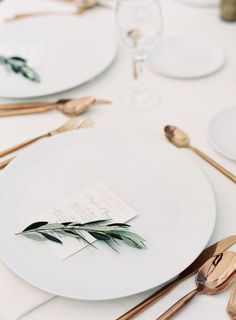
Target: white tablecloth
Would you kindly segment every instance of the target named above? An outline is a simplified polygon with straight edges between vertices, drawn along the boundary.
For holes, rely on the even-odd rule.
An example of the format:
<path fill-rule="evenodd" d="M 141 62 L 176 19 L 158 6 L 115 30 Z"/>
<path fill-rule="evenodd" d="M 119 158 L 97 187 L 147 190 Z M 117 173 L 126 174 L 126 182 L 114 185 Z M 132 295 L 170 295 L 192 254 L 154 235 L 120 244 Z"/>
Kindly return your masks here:
<path fill-rule="evenodd" d="M 91 109 L 90 114 L 96 122 L 96 127 L 134 127 L 156 129 L 162 136 L 163 128 L 166 124 L 174 124 L 184 129 L 190 134 L 194 144 L 207 153 L 231 171 L 236 173 L 236 167 L 235 163 L 221 156 L 209 145 L 207 137 L 207 129 L 208 123 L 212 116 L 222 109 L 236 105 L 236 24 L 223 23 L 219 18 L 219 8 L 198 8 L 185 6 L 173 0 L 162 0 L 164 19 L 164 36 L 173 35 L 187 35 L 201 37 L 208 39 L 220 45 L 225 51 L 227 58 L 227 64 L 221 71 L 209 77 L 190 81 L 170 79 L 155 75 L 147 71 L 145 75 L 146 81 L 160 91 L 162 96 L 162 102 L 160 106 L 146 112 L 132 112 L 123 107 L 120 98 L 121 93 L 131 82 L 131 66 L 130 59 L 125 50 L 121 48 L 118 56 L 111 68 L 94 81 L 72 91 L 67 94 L 70 96 L 92 94 L 103 98 L 111 98 L 114 102 L 112 106 L 107 106 Z M 113 320 L 121 314 L 150 294 L 150 292 L 119 300 L 103 302 L 90 302 L 78 301 L 57 297 L 40 307 L 24 316 L 23 320 L 55 319 L 60 320 Z M 209 178 L 215 192 L 217 205 L 217 219 L 215 231 L 211 243 L 226 236 L 236 233 L 236 186 L 226 178 L 187 150 L 182 150 L 190 157 L 196 161 Z M 57 126 L 66 118 L 58 112 L 54 112 L 35 116 L 0 118 L 0 149 L 4 149 L 25 139 Z M 175 319 L 208 320 L 220 320 L 228 317 L 225 312 L 229 290 L 219 296 L 199 296 L 181 313 Z M 0 17 L 16 12 L 35 9 L 52 8 L 59 5 L 52 1 L 36 0 L 5 0 L 0 6 Z M 136 319 L 149 320 L 154 319 L 168 306 L 194 287 L 194 280 L 190 279 L 183 284 L 164 299 L 149 309 Z M 114 30 L 114 14 L 104 9 L 97 9 L 86 13 L 101 23 Z M 1 287 L 9 288 L 9 276 L 1 280 Z M 11 282 L 11 291 L 14 292 L 14 282 Z M 55 100 L 64 95 L 54 95 Z M 0 320 L 7 320 L 9 317 L 3 316 Z M 0 297 L 0 316 L 1 312 L 1 295 Z M 0 103 L 8 101 L 1 99 Z"/>

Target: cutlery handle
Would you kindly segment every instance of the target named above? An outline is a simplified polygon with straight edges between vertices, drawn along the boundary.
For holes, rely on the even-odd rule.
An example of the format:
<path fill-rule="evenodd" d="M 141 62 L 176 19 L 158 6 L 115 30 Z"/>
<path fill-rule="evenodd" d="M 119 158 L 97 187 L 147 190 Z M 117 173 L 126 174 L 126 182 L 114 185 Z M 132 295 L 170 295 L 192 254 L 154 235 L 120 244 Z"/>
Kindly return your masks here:
<path fill-rule="evenodd" d="M 11 116 L 24 115 L 28 114 L 41 113 L 46 112 L 52 110 L 56 108 L 55 104 L 51 104 L 53 105 L 48 105 L 40 107 L 30 108 L 20 109 L 4 110 L 0 110 L 0 117 L 7 116 Z"/>
<path fill-rule="evenodd" d="M 7 159 L 1 162 L 0 163 L 0 170 L 6 167 L 14 158 L 14 157 Z"/>
<path fill-rule="evenodd" d="M 146 299 L 115 320 L 128 320 L 132 319 L 137 315 L 141 313 L 145 310 L 151 305 L 163 297 L 174 288 L 181 282 L 188 277 L 184 277 L 182 278 L 178 277 L 176 278 L 155 292 Z"/>
<path fill-rule="evenodd" d="M 198 289 L 195 289 L 186 295 L 178 301 L 164 313 L 159 317 L 155 320 L 165 320 L 172 319 L 175 314 L 179 311 L 188 303 L 189 303 L 198 292 Z"/>
<path fill-rule="evenodd" d="M 42 16 L 47 15 L 66 15 L 75 14 L 74 12 L 70 12 L 54 11 L 48 11 L 43 12 L 35 12 L 27 13 L 17 14 L 13 16 L 8 18 L 4 21 L 9 22 L 10 22 L 27 18 L 32 17 Z"/>
<path fill-rule="evenodd" d="M 0 153 L 0 157 L 2 157 L 13 152 L 18 150 L 22 148 L 39 140 L 45 137 L 47 137 L 50 135 L 47 133 L 33 138 L 18 144 L 12 147 L 1 152 Z M 0 164 L 0 169 L 4 167 L 10 162 L 8 162 L 6 161 L 8 160 L 4 161 Z M 4 162 L 6 162 L 5 166 L 4 166 Z M 3 167 L 1 167 L 1 164 L 2 164 Z"/>
<path fill-rule="evenodd" d="M 26 103 L 8 104 L 1 104 L 0 106 L 0 110 L 5 110 L 3 111 L 12 110 L 20 109 L 35 108 L 42 107 L 52 105 L 56 105 L 56 102 L 55 104 L 53 103 L 51 104 L 47 102 L 33 102 L 31 103 Z"/>
<path fill-rule="evenodd" d="M 230 296 L 227 307 L 227 311 L 229 315 L 232 320 L 236 320 L 236 282 L 235 282 L 232 290 Z"/>
<path fill-rule="evenodd" d="M 205 160 L 219 171 L 235 183 L 236 183 L 236 176 L 231 173 L 216 162 L 205 154 L 198 149 L 192 146 L 189 146 L 189 148 L 202 158 Z"/>

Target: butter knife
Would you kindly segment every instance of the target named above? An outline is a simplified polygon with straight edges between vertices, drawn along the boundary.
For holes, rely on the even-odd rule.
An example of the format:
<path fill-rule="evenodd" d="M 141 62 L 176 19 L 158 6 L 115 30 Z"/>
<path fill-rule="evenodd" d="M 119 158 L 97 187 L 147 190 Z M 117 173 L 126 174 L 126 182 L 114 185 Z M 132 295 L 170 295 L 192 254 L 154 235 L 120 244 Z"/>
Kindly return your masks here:
<path fill-rule="evenodd" d="M 203 251 L 195 260 L 192 264 L 183 271 L 173 280 L 158 290 L 146 299 L 115 320 L 129 320 L 134 318 L 134 317 L 142 312 L 155 302 L 163 297 L 174 288 L 179 284 L 197 272 L 202 265 L 212 256 L 223 252 L 231 246 L 236 243 L 236 235 L 232 235 L 221 240 L 210 246 Z"/>
<path fill-rule="evenodd" d="M 232 290 L 231 293 L 228 303 L 227 307 L 227 311 L 229 315 L 232 320 L 236 320 L 236 282 L 235 282 Z"/>

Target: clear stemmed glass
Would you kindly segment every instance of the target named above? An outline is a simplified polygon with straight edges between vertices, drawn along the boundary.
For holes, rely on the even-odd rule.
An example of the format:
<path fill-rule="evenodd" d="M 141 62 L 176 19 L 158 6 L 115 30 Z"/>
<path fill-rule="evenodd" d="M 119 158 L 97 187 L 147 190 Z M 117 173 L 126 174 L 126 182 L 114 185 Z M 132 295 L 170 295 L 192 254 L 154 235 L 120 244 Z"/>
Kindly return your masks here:
<path fill-rule="evenodd" d="M 145 60 L 152 49 L 157 44 L 161 37 L 163 24 L 162 19 L 162 15 L 159 0 L 117 0 L 116 11 L 116 21 L 121 40 L 124 45 L 132 56 L 134 63 L 140 70 L 140 66 Z M 124 92 L 124 103 L 129 108 L 146 110 L 145 109 L 156 106 L 160 100 L 159 94 L 151 88 L 140 82 L 140 77 L 139 77 L 135 84 Z"/>

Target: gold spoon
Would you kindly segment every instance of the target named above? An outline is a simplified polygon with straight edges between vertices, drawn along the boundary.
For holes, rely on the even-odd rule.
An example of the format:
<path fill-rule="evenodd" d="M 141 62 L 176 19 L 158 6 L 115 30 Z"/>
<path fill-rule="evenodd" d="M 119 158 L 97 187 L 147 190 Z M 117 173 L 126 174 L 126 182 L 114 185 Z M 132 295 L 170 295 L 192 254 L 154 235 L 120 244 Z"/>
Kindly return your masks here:
<path fill-rule="evenodd" d="M 33 12 L 17 14 L 13 16 L 8 18 L 4 21 L 9 22 L 10 22 L 26 18 L 39 16 L 46 15 L 80 15 L 84 13 L 86 11 L 96 6 L 100 6 L 108 8 L 106 5 L 101 3 L 97 0 L 85 0 L 81 2 L 81 3 L 73 12 L 53 11 Z"/>
<path fill-rule="evenodd" d="M 174 145 L 179 148 L 188 148 L 190 149 L 198 155 L 205 160 L 223 174 L 230 179 L 235 183 L 236 183 L 236 176 L 231 173 L 213 160 L 205 154 L 195 147 L 190 144 L 190 140 L 188 135 L 185 132 L 175 126 L 169 125 L 164 128 L 165 135 L 168 140 Z"/>
<path fill-rule="evenodd" d="M 103 100 L 92 97 L 79 97 L 81 98 L 69 99 L 60 99 L 54 103 L 42 102 L 25 103 L 13 104 L 8 104 L 0 105 L 0 116 L 12 116 L 39 113 L 50 111 L 56 109 L 61 112 L 68 116 L 77 116 L 85 112 L 91 106 L 102 104 L 109 104 L 112 102 L 108 100 Z"/>
<path fill-rule="evenodd" d="M 226 251 L 228 252 L 221 253 L 209 259 L 201 268 L 196 276 L 196 280 L 197 288 L 186 295 L 182 298 L 170 308 L 166 312 L 155 320 L 165 320 L 172 319 L 176 313 L 182 309 L 186 304 L 192 300 L 195 295 L 200 294 L 214 295 L 219 293 L 231 285 L 235 277 L 236 273 L 236 254 L 230 251 Z"/>
<path fill-rule="evenodd" d="M 127 36 L 131 39 L 133 43 L 133 47 L 135 48 L 136 47 L 141 36 L 141 31 L 140 33 L 139 29 L 130 29 L 132 30 L 128 31 Z M 136 81 L 138 79 L 138 75 L 137 64 L 135 60 L 133 58 L 133 77 Z"/>

